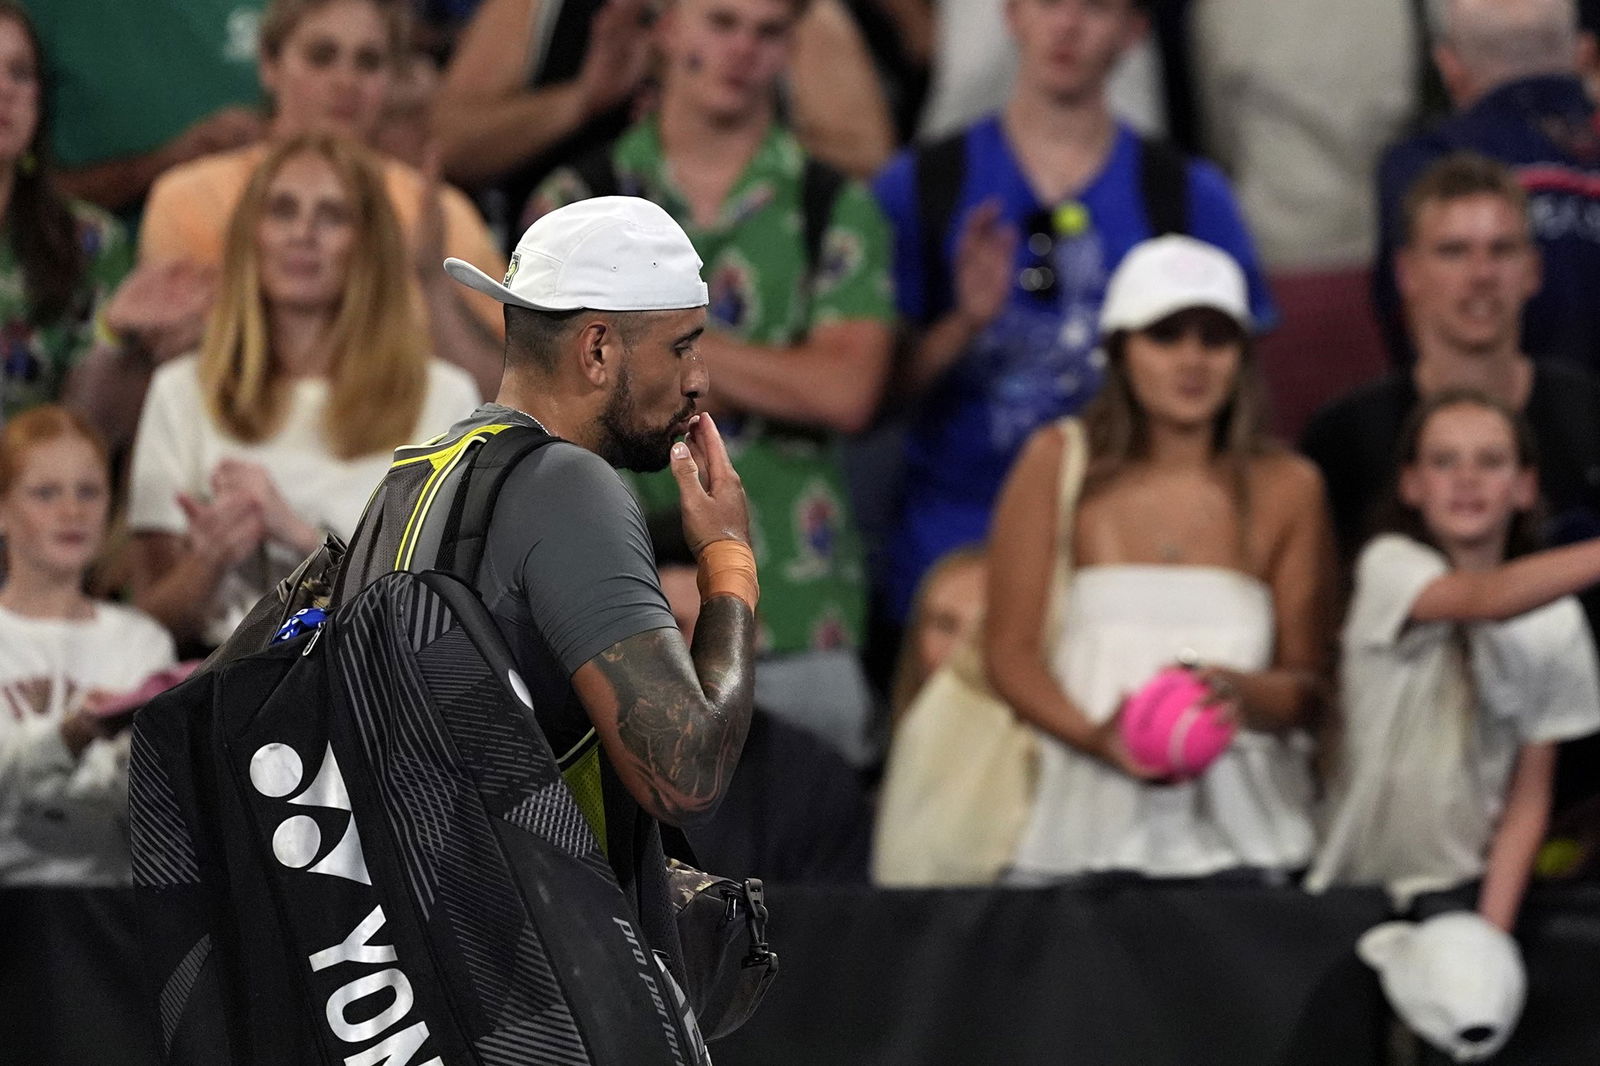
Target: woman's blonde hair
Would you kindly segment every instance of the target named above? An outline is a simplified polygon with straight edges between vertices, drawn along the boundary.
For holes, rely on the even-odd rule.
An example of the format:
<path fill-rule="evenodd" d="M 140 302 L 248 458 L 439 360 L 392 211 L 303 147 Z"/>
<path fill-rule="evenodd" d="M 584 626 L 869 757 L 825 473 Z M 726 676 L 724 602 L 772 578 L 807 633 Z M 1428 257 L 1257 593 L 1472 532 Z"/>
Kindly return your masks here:
<path fill-rule="evenodd" d="M 286 413 L 290 381 L 273 357 L 266 298 L 261 288 L 257 235 L 273 179 L 287 161 L 308 153 L 329 162 L 350 198 L 355 235 L 342 296 L 326 339 L 332 353 L 323 434 L 333 455 L 344 460 L 394 448 L 410 437 L 420 416 L 426 387 L 428 358 L 409 282 L 410 256 L 380 171 L 368 152 L 353 142 L 327 134 L 309 133 L 287 139 L 273 148 L 254 172 L 228 227 L 218 296 L 200 350 L 199 377 L 207 408 L 212 418 L 237 439 L 256 443 L 279 431 Z"/>

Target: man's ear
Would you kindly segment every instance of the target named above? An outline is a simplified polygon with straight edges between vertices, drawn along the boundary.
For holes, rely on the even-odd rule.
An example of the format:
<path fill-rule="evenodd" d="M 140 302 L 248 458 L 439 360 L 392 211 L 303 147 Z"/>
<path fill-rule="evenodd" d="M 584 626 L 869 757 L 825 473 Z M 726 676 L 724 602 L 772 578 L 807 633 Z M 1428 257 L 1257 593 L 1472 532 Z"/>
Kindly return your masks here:
<path fill-rule="evenodd" d="M 604 319 L 596 318 L 586 322 L 576 331 L 574 342 L 581 375 L 595 388 L 604 388 L 617 373 L 622 351 L 620 339 L 614 326 Z"/>
<path fill-rule="evenodd" d="M 1414 294 L 1415 286 L 1414 261 L 1415 252 L 1409 242 L 1409 237 L 1408 242 L 1399 246 L 1395 251 L 1393 265 L 1394 278 L 1397 291 L 1401 297 L 1403 304 L 1409 303 Z"/>
<path fill-rule="evenodd" d="M 1399 499 L 1405 506 L 1415 509 L 1420 507 L 1420 487 L 1418 471 L 1415 464 L 1409 464 L 1401 467 L 1396 486 Z"/>
<path fill-rule="evenodd" d="M 1441 81 L 1454 108 L 1460 109 L 1470 103 L 1474 95 L 1474 81 L 1467 66 L 1453 48 L 1448 43 L 1439 43 L 1432 48 L 1432 57 L 1440 75 Z"/>
<path fill-rule="evenodd" d="M 1513 490 L 1513 507 L 1518 512 L 1530 511 L 1538 502 L 1538 478 L 1536 468 L 1524 467 L 1518 471 Z"/>

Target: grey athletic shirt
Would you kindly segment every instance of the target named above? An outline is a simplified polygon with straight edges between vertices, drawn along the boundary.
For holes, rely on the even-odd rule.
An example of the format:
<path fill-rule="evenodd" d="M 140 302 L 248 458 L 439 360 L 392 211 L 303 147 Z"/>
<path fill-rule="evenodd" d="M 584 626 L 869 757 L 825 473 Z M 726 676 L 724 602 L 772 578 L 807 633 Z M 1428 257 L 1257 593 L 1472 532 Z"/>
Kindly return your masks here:
<path fill-rule="evenodd" d="M 590 729 L 590 722 L 569 681 L 580 666 L 617 642 L 648 630 L 675 625 L 658 580 L 652 545 L 639 506 L 615 470 L 597 455 L 579 446 L 559 440 L 529 455 L 509 474 L 497 499 L 475 585 L 506 638 L 558 758 Z M 511 421 L 534 424 L 528 416 L 502 405 L 485 404 L 450 433 L 489 423 Z"/>

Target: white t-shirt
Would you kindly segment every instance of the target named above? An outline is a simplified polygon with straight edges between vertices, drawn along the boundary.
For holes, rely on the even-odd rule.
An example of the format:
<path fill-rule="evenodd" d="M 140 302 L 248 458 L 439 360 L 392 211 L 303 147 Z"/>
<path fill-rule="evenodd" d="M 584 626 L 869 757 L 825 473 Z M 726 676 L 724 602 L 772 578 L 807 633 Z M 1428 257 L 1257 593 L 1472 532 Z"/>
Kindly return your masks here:
<path fill-rule="evenodd" d="M 79 885 L 120 883 L 129 879 L 129 858 L 126 832 L 127 732 L 109 740 L 93 740 L 75 761 L 61 739 L 58 726 L 93 691 L 125 692 L 174 662 L 173 643 L 166 630 L 144 614 L 128 607 L 99 603 L 91 619 L 76 621 L 28 618 L 0 607 L 0 885 L 37 884 Z"/>
<path fill-rule="evenodd" d="M 1417 46 L 1412 5 L 1379 0 L 1206 0 L 1193 6 L 1190 21 L 1195 87 L 1202 115 L 1213 118 L 1205 124 L 1203 151 L 1227 172 L 1263 260 L 1270 271 L 1336 270 L 1368 265 L 1373 257 L 1378 212 L 1372 176 L 1385 146 L 1398 136 L 1415 109 Z"/>
<path fill-rule="evenodd" d="M 171 361 L 157 370 L 150 383 L 133 452 L 128 522 L 131 531 L 185 534 L 188 525 L 175 496 L 180 492 L 207 498 L 211 471 L 226 457 L 264 465 L 288 505 L 305 521 L 348 538 L 353 532 L 367 500 L 388 469 L 392 455 L 383 451 L 345 461 L 332 456 L 320 431 L 329 385 L 324 379 L 296 380 L 283 426 L 273 437 L 252 444 L 232 438 L 208 416 L 200 385 L 197 355 Z M 269 544 L 222 579 L 205 628 L 206 640 L 216 645 L 224 641 L 254 603 L 302 560 L 299 554 L 281 545 Z M 423 440 L 442 432 L 478 406 L 477 386 L 463 370 L 438 360 L 429 360 L 427 393 L 413 440 Z"/>
<path fill-rule="evenodd" d="M 1342 636 L 1341 687 L 1344 732 L 1341 762 L 1331 788 L 1322 843 L 1307 882 L 1313 891 L 1338 883 L 1384 883 L 1399 900 L 1480 878 L 1520 749 L 1527 744 L 1561 741 L 1600 730 L 1600 671 L 1591 634 L 1576 600 L 1568 596 L 1504 622 L 1410 622 L 1411 605 L 1431 582 L 1448 572 L 1449 563 L 1440 552 L 1399 534 L 1375 538 L 1358 558 L 1354 595 Z"/>

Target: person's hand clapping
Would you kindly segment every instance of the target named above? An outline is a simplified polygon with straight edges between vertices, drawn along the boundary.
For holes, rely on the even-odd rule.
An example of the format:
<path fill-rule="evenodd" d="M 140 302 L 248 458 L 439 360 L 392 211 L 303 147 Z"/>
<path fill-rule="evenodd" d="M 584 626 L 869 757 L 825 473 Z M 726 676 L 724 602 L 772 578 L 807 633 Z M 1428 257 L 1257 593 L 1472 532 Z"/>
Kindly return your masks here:
<path fill-rule="evenodd" d="M 259 507 L 254 500 L 235 494 L 204 501 L 185 493 L 178 493 L 177 500 L 188 522 L 188 543 L 191 550 L 221 568 L 231 568 L 240 564 L 259 548 L 266 536 L 265 524 Z"/>
<path fill-rule="evenodd" d="M 686 441 L 672 445 L 670 467 L 679 487 L 685 539 L 690 550 L 698 557 L 706 545 L 718 540 L 735 540 L 748 546 L 750 542 L 748 507 L 741 480 L 729 457 L 724 443 L 711 416 L 703 413 L 692 417 Z"/>
<path fill-rule="evenodd" d="M 589 41 L 577 81 L 586 111 L 591 115 L 605 112 L 627 100 L 639 86 L 648 70 L 651 54 L 651 34 L 645 18 L 647 6 L 639 0 L 608 0 L 591 19 Z"/>
<path fill-rule="evenodd" d="M 213 469 L 210 481 L 213 494 L 218 499 L 240 498 L 253 504 L 261 517 L 265 538 L 307 555 L 316 549 L 324 537 L 317 527 L 306 521 L 286 502 L 269 472 L 261 464 L 235 459 L 224 459 Z"/>
<path fill-rule="evenodd" d="M 244 107 L 233 106 L 220 109 L 196 121 L 166 145 L 164 158 L 168 166 L 174 166 L 202 156 L 242 147 L 261 139 L 267 133 L 267 119 L 258 111 Z"/>
<path fill-rule="evenodd" d="M 159 363 L 197 348 L 204 330 L 205 319 L 215 296 L 217 278 L 216 269 L 185 260 L 172 260 L 138 266 L 119 286 L 106 306 L 105 321 L 110 330 L 147 352 Z"/>
<path fill-rule="evenodd" d="M 1018 233 L 1001 217 L 1001 204 L 992 198 L 981 203 L 967 215 L 958 238 L 954 267 L 954 284 L 957 312 L 974 329 L 982 329 L 999 314 L 1011 292 Z"/>

